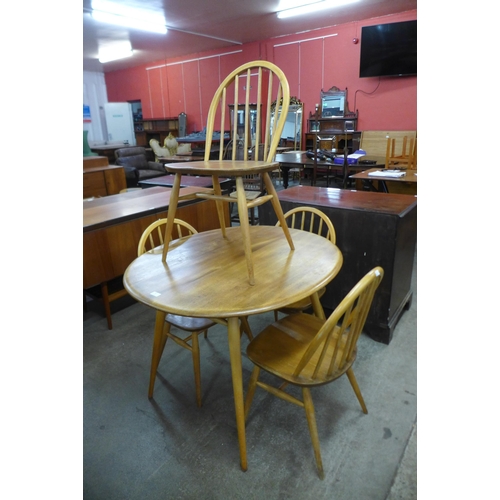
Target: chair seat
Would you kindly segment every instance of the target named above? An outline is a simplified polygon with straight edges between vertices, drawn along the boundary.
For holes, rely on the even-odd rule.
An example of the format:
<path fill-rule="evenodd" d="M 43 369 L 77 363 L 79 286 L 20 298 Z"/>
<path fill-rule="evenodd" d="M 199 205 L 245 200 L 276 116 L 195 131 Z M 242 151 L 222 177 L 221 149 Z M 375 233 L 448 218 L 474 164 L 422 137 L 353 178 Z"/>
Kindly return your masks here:
<path fill-rule="evenodd" d="M 201 318 L 187 317 L 171 314 L 167 314 L 166 321 L 172 325 L 183 330 L 192 332 L 205 330 L 216 324 L 216 323 L 209 319 L 205 318 Z"/>
<path fill-rule="evenodd" d="M 311 358 L 309 362 L 297 377 L 293 374 L 298 364 L 313 339 L 324 324 L 324 320 L 304 313 L 298 313 L 286 317 L 268 326 L 256 337 L 252 340 L 247 349 L 247 355 L 253 363 L 271 373 L 291 383 L 302 386 L 311 386 L 322 385 L 338 378 L 348 370 L 356 358 L 356 350 L 349 362 L 345 364 L 341 370 L 333 370 L 332 375 L 327 375 L 327 363 L 321 366 L 318 373 L 313 378 L 313 373 L 318 364 L 318 359 L 321 353 L 321 347 Z M 334 345 L 331 341 L 327 354 L 333 355 Z M 343 347 L 338 350 L 337 359 L 343 355 Z"/>

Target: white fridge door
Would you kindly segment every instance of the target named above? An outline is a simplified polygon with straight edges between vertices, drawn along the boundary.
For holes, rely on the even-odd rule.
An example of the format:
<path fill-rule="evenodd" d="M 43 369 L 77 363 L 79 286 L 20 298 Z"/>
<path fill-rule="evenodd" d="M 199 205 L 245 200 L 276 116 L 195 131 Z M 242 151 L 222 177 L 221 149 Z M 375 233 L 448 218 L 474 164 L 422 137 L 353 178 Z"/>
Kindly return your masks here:
<path fill-rule="evenodd" d="M 108 136 L 107 141 L 110 143 L 124 143 L 134 147 L 136 144 L 133 121 L 132 108 L 130 103 L 108 103 L 104 104 Z"/>

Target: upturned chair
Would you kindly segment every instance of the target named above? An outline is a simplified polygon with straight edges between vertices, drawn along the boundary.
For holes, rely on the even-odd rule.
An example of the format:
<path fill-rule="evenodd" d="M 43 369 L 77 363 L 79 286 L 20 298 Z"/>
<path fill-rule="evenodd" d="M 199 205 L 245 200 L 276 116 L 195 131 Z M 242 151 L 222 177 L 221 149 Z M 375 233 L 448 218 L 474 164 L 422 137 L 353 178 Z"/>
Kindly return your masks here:
<path fill-rule="evenodd" d="M 408 137 L 404 135 L 400 156 L 396 152 L 396 139 L 387 138 L 386 159 L 385 168 L 389 168 L 403 166 L 409 169 L 416 169 L 417 151 L 417 138 L 410 138 L 408 152 L 407 149 Z"/>
<path fill-rule="evenodd" d="M 284 214 L 285 219 L 289 228 L 293 228 L 313 232 L 326 238 L 334 244 L 336 243 L 336 235 L 334 227 L 331 221 L 326 214 L 314 207 L 303 206 L 294 208 Z M 278 320 L 278 311 L 287 314 L 291 314 L 305 310 L 312 306 L 311 302 L 309 297 L 291 304 L 274 312 L 275 320 Z M 318 291 L 318 298 L 322 297 L 326 290 L 325 286 Z M 281 222 L 277 221 L 276 226 L 279 226 Z"/>
<path fill-rule="evenodd" d="M 248 215 L 248 210 L 271 201 L 291 250 L 294 248 L 292 239 L 284 220 L 281 206 L 269 174 L 278 165 L 274 159 L 289 108 L 290 94 L 288 82 L 283 72 L 275 65 L 266 61 L 252 61 L 241 66 L 230 73 L 221 83 L 214 96 L 208 113 L 204 161 L 165 165 L 166 170 L 176 174 L 169 205 L 169 212 L 175 216 L 178 199 L 197 198 L 216 200 L 222 236 L 226 236 L 225 230 L 226 224 L 222 203 L 228 202 L 237 204 L 250 285 L 255 285 Z M 233 140 L 243 140 L 242 159 L 237 161 L 237 147 L 233 147 L 230 159 L 224 160 L 224 146 L 220 144 L 219 160 L 209 160 L 214 131 L 221 131 L 222 138 L 227 128 L 231 128 Z M 212 176 L 214 189 L 212 193 L 202 192 L 187 196 L 179 197 L 181 174 L 208 175 Z M 261 175 L 266 192 L 251 200 L 247 200 L 243 178 L 248 175 Z M 235 178 L 236 196 L 222 196 L 219 180 L 222 176 Z M 242 124 L 235 118 L 231 124 L 230 107 L 231 102 L 234 109 L 244 110 L 244 131 L 243 138 L 238 138 L 237 129 Z M 254 145 L 260 145 L 255 148 L 256 153 L 254 159 L 249 159 L 249 149 Z M 255 111 L 250 116 L 250 103 L 256 103 Z M 168 249 L 165 244 L 162 259 L 166 261 Z M 170 234 L 172 226 L 167 224 L 166 235 Z M 271 120 L 272 112 L 278 113 L 277 119 Z M 272 107 L 273 99 L 282 105 Z"/>
<path fill-rule="evenodd" d="M 357 352 L 357 342 L 365 323 L 376 290 L 384 274 L 382 267 L 376 267 L 364 276 L 345 297 L 326 321 L 304 313 L 287 316 L 267 327 L 252 340 L 247 348 L 247 356 L 255 365 L 250 379 L 245 402 L 245 419 L 248 418 L 251 403 L 257 386 L 284 400 L 304 408 L 312 441 L 319 477 L 323 479 L 324 475 L 313 403 L 309 388 L 331 382 L 346 374 L 364 413 L 368 412 L 352 368 Z M 279 378 L 282 382 L 278 388 L 258 380 L 261 369 Z M 302 388 L 302 401 L 284 390 L 289 383 Z"/>
<path fill-rule="evenodd" d="M 170 338 L 179 345 L 192 353 L 197 406 L 201 408 L 201 371 L 200 366 L 199 335 L 203 333 L 207 339 L 208 329 L 217 323 L 207 318 L 186 317 L 167 313 L 165 320 L 161 345 L 157 356 L 152 360 L 151 371 L 153 375 L 148 397 L 152 397 L 154 381 L 159 363 L 168 338 Z M 138 256 L 164 244 L 164 229 L 168 220 L 164 218 L 156 221 L 146 228 L 139 241 L 138 248 Z M 180 219 L 174 219 L 175 235 L 179 238 L 185 238 L 197 233 L 196 229 L 188 223 Z M 241 330 L 245 332 L 250 341 L 253 337 L 246 317 L 241 319 Z M 187 337 L 181 338 L 170 330 L 172 326 L 189 333 Z"/>

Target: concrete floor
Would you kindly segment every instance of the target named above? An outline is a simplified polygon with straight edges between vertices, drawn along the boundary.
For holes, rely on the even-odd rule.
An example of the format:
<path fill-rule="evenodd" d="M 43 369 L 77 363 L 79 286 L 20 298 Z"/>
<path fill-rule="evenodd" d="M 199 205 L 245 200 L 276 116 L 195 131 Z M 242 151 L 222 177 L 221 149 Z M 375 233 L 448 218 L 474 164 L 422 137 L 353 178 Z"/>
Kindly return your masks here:
<path fill-rule="evenodd" d="M 112 304 L 114 329 L 109 331 L 99 302 L 91 302 L 83 318 L 83 369 L 84 425 L 83 487 L 84 498 L 89 500 L 210 499 L 261 499 L 416 500 L 417 346 L 416 260 L 412 285 L 414 292 L 411 308 L 402 315 L 390 345 L 379 344 L 363 334 L 358 345 L 358 356 L 354 370 L 368 408 L 368 415 L 363 414 L 346 377 L 313 390 L 313 395 L 325 474 L 323 482 L 318 478 L 305 415 L 301 409 L 257 389 L 247 425 L 248 472 L 240 470 L 226 330 L 220 326 L 212 327 L 207 340 L 200 337 L 203 407 L 196 407 L 191 354 L 169 340 L 161 362 L 153 400 L 147 398 L 154 311 L 126 297 Z M 254 335 L 274 317 L 270 313 L 249 318 Z M 245 388 L 253 366 L 245 355 L 247 340 L 242 338 L 243 371 Z"/>

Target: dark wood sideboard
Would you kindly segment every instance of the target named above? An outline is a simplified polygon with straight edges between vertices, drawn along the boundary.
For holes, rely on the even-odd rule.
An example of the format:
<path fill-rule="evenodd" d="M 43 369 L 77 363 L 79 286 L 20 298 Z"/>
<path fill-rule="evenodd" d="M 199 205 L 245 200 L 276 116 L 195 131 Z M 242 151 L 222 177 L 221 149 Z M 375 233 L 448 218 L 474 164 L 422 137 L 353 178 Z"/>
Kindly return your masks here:
<path fill-rule="evenodd" d="M 343 298 L 364 274 L 377 265 L 382 266 L 385 272 L 384 277 L 375 296 L 374 301 L 365 326 L 365 332 L 375 340 L 389 345 L 397 323 L 404 310 L 410 308 L 412 296 L 411 282 L 417 237 L 417 197 L 409 195 L 356 191 L 306 186 L 299 186 L 277 192 L 284 212 L 298 206 L 313 206 L 327 214 L 335 227 L 337 244 L 343 254 L 344 262 L 341 270 L 332 282 L 327 286 L 327 290 L 321 301 L 327 315 L 332 312 Z M 273 225 L 277 222 L 274 212 L 266 204 L 259 208 L 260 224 Z M 311 256 L 310 265 L 314 265 L 314 256 Z"/>

